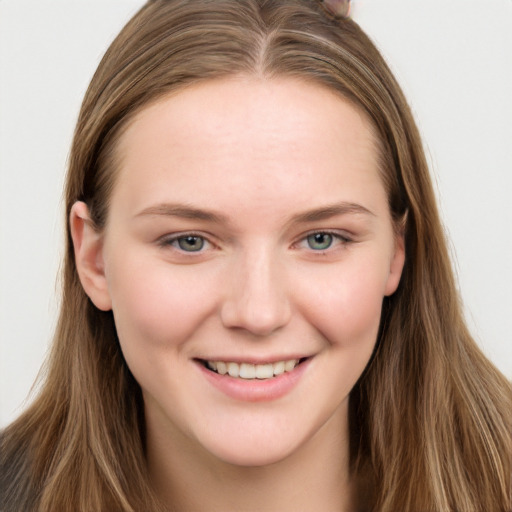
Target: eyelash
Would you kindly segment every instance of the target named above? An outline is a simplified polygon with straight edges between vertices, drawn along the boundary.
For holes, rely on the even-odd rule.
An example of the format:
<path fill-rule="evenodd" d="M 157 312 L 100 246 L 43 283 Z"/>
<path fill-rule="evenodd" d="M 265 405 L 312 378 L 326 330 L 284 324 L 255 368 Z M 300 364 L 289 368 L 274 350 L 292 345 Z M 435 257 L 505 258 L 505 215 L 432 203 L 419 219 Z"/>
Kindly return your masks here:
<path fill-rule="evenodd" d="M 330 230 L 317 230 L 304 234 L 298 241 L 291 246 L 295 248 L 300 247 L 302 243 L 310 246 L 305 248 L 316 254 L 324 254 L 335 249 L 336 246 L 345 246 L 354 241 L 345 234 Z M 159 241 L 159 246 L 163 248 L 167 248 L 171 247 L 179 253 L 190 255 L 200 255 L 205 251 L 205 246 L 216 247 L 208 238 L 202 234 L 195 232 L 187 232 L 163 237 Z M 324 249 L 315 249 L 308 244 L 309 238 L 318 235 L 333 237 L 332 242 Z M 179 242 L 188 238 L 195 238 L 202 241 L 201 247 L 197 250 L 188 251 L 179 246 Z"/>
<path fill-rule="evenodd" d="M 327 248 L 323 249 L 313 249 L 310 245 L 308 248 L 312 252 L 317 254 L 322 255 L 335 250 L 337 246 L 345 246 L 353 242 L 353 239 L 348 236 L 337 231 L 329 230 L 316 230 L 305 234 L 301 238 L 294 246 L 299 246 L 304 243 L 307 244 L 310 237 L 317 235 L 327 235 L 332 237 L 332 242 Z"/>
<path fill-rule="evenodd" d="M 193 232 L 188 232 L 162 237 L 159 241 L 159 246 L 163 248 L 167 248 L 171 247 L 175 250 L 181 253 L 193 255 L 196 254 L 198 255 L 204 252 L 204 245 L 215 246 L 207 237 L 199 233 Z M 178 246 L 180 240 L 184 240 L 188 238 L 196 238 L 202 240 L 203 244 L 199 250 L 193 251 L 187 251 L 182 248 Z"/>

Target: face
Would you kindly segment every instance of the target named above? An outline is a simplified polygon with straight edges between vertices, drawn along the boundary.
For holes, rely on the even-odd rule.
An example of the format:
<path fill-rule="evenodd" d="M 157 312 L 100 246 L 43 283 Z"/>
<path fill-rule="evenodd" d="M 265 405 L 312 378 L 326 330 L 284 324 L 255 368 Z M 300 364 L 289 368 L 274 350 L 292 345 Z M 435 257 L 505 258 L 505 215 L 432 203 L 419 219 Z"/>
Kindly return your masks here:
<path fill-rule="evenodd" d="M 149 433 L 234 464 L 261 465 L 279 461 L 321 436 L 339 436 L 339 427 L 346 422 L 349 393 L 368 362 L 376 341 L 383 298 L 396 290 L 403 264 L 403 241 L 395 235 L 377 163 L 376 143 L 368 120 L 349 103 L 323 87 L 293 80 L 269 80 L 234 78 L 189 87 L 146 108 L 130 123 L 117 148 L 119 170 L 106 225 L 95 261 L 100 275 L 86 291 L 101 309 L 112 308 L 124 357 L 143 392 Z"/>

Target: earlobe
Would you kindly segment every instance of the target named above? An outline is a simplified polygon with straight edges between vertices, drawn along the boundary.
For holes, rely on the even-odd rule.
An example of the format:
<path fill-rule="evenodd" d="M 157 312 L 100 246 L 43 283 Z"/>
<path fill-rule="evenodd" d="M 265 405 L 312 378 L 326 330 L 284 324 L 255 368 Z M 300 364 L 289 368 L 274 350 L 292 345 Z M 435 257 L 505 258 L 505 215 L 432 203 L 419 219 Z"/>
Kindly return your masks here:
<path fill-rule="evenodd" d="M 101 234 L 95 228 L 89 214 L 88 208 L 85 203 L 78 201 L 72 206 L 69 219 L 71 235 L 73 242 L 75 257 L 75 262 L 79 277 L 85 292 L 91 300 L 100 310 L 107 311 L 111 309 L 111 301 L 107 285 L 104 268 L 103 253 L 103 240 Z"/>
<path fill-rule="evenodd" d="M 385 296 L 390 296 L 395 292 L 399 284 L 405 262 L 405 242 L 403 233 L 396 236 L 394 253 L 390 265 L 390 270 L 386 284 L 385 292 Z"/>

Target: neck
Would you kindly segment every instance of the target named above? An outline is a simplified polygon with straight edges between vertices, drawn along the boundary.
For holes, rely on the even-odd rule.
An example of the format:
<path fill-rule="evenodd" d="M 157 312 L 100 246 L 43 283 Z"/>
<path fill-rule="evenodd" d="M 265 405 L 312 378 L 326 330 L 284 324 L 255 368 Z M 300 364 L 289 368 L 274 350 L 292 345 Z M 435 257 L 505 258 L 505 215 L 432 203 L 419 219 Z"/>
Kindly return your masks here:
<path fill-rule="evenodd" d="M 353 512 L 352 486 L 350 481 L 348 467 L 348 439 L 347 414 L 334 416 L 310 439 L 285 459 L 268 465 L 255 467 L 234 465 L 221 460 L 202 449 L 198 449 L 190 439 L 182 437 L 179 441 L 153 432 L 149 422 L 147 434 L 147 451 L 150 476 L 157 493 L 169 510 L 189 510 L 209 512 L 232 510 L 242 510 L 246 512 L 294 511 L 301 510 L 331 512 Z"/>

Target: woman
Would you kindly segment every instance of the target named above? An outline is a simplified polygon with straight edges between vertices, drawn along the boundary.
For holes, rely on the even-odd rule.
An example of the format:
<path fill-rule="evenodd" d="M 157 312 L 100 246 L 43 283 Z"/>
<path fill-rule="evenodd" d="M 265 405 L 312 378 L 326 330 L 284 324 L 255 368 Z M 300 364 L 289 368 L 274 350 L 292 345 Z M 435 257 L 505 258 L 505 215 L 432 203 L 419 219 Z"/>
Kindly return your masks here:
<path fill-rule="evenodd" d="M 308 1 L 158 0 L 148 2 L 123 30 L 104 57 L 85 96 L 72 147 L 66 192 L 69 226 L 62 309 L 45 384 L 31 408 L 4 432 L 2 442 L 3 510 L 251 510 L 506 511 L 510 509 L 511 386 L 478 350 L 464 325 L 421 143 L 406 101 L 379 53 L 346 13 L 345 3 Z"/>

